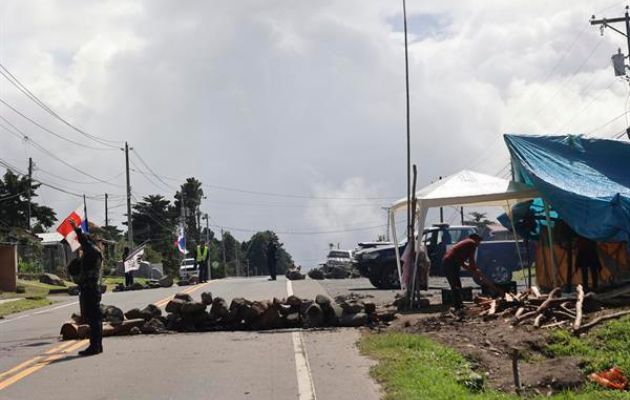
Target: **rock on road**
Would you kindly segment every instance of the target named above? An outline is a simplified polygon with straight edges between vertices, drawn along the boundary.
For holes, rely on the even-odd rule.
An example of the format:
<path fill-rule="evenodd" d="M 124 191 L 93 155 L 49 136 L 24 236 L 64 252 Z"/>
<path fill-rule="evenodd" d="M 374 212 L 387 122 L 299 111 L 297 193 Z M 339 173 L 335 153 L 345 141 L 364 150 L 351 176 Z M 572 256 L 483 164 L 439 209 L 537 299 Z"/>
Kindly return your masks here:
<path fill-rule="evenodd" d="M 356 344 L 361 332 L 351 329 L 304 331 L 219 332 L 132 336 L 104 338 L 105 352 L 97 357 L 78 358 L 74 349 L 47 364 L 35 359 L 58 344 L 57 335 L 61 322 L 78 310 L 77 298 L 47 308 L 10 317 L 0 322 L 0 399 L 225 399 L 354 399 L 371 400 L 380 398 L 379 387 L 368 377 L 371 361 L 359 355 Z M 235 278 L 215 281 L 193 287 L 160 289 L 106 294 L 102 303 L 115 305 L 125 310 L 156 302 L 185 289 L 192 290 L 191 295 L 198 299 L 204 290 L 229 300 L 237 296 L 255 300 L 286 297 L 290 291 L 303 298 L 328 293 L 319 282 L 310 280 L 288 282 L 283 279 L 271 282 L 263 278 Z M 20 364 L 27 366 L 3 376 L 5 372 Z M 352 280 L 356 284 L 370 285 L 360 280 Z"/>

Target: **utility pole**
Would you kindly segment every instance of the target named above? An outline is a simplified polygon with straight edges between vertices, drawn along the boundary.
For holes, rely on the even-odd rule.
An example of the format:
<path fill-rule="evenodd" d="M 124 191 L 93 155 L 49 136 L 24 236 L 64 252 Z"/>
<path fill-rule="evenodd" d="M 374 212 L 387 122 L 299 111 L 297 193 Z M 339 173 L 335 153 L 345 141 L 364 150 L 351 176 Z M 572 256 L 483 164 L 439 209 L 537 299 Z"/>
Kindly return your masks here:
<path fill-rule="evenodd" d="M 610 19 L 605 18 L 601 19 L 596 19 L 595 15 L 591 16 L 590 25 L 599 26 L 601 35 L 603 36 L 605 28 L 609 28 L 625 37 L 626 37 L 628 53 L 630 57 L 630 16 L 629 12 L 630 6 L 626 6 L 626 11 L 624 16 Z M 626 70 L 629 68 L 625 63 L 626 56 L 619 49 L 617 54 L 614 54 L 611 58 L 613 65 L 615 76 L 623 76 L 630 84 L 630 79 L 627 74 Z M 625 33 L 609 24 L 620 23 L 625 23 Z M 630 127 L 627 126 L 626 133 L 629 139 L 630 137 Z M 513 174 L 513 168 L 512 170 L 512 176 Z"/>
<path fill-rule="evenodd" d="M 105 226 L 107 229 L 109 225 L 108 212 L 108 195 L 109 194 L 105 193 Z"/>
<path fill-rule="evenodd" d="M 209 217 L 208 213 L 205 213 L 204 218 L 206 222 L 206 243 L 210 244 L 209 243 Z"/>
<path fill-rule="evenodd" d="M 31 212 L 32 192 L 32 170 L 33 166 L 32 159 L 33 158 L 29 157 L 28 176 L 28 199 L 27 220 L 27 227 L 30 232 L 31 228 L 31 220 L 32 216 Z"/>
<path fill-rule="evenodd" d="M 464 225 L 464 214 L 463 207 L 460 207 L 460 213 L 461 225 Z"/>
<path fill-rule="evenodd" d="M 380 208 L 386 212 L 386 233 L 385 237 L 386 241 L 390 242 L 390 231 L 391 227 L 390 222 L 390 207 L 382 207 Z"/>
<path fill-rule="evenodd" d="M 443 207 L 441 207 L 439 208 L 440 218 L 440 223 L 443 223 L 444 222 Z M 440 175 L 439 180 L 442 180 L 442 178 Z"/>
<path fill-rule="evenodd" d="M 596 19 L 594 15 L 592 17 L 590 21 L 590 25 L 599 25 L 603 36 L 604 28 L 609 28 L 622 35 L 626 37 L 627 41 L 628 52 L 630 55 L 630 23 L 629 6 L 626 6 L 626 11 L 624 17 Z M 625 23 L 626 32 L 625 33 L 610 25 L 612 23 L 619 23 L 621 22 Z"/>
<path fill-rule="evenodd" d="M 129 249 L 133 249 L 133 230 L 132 225 L 131 202 L 131 189 L 130 180 L 129 157 L 129 149 L 128 144 L 129 143 L 125 142 L 125 147 L 126 173 L 126 186 L 127 190 L 126 194 L 127 198 L 127 215 L 128 237 L 128 245 Z"/>
<path fill-rule="evenodd" d="M 221 237 L 223 261 L 224 272 L 226 272 L 226 258 L 225 247 L 224 236 L 224 232 L 222 228 L 221 229 Z"/>

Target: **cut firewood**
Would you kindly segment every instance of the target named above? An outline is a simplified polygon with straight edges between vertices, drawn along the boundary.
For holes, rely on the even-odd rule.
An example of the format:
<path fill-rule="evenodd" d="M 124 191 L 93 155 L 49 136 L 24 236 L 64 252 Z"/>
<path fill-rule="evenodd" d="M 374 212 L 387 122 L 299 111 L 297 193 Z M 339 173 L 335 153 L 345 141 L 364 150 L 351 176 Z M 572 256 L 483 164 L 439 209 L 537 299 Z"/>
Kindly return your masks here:
<path fill-rule="evenodd" d="M 531 289 L 531 291 L 533 295 L 535 298 L 539 298 L 541 297 L 541 293 L 539 289 L 535 286 L 532 286 Z"/>
<path fill-rule="evenodd" d="M 561 326 L 567 323 L 569 321 L 565 320 L 561 320 L 563 321 L 560 321 L 548 324 L 541 326 L 541 328 L 551 328 Z"/>
<path fill-rule="evenodd" d="M 573 333 L 576 335 L 578 335 L 586 332 L 595 326 L 602 322 L 613 319 L 616 319 L 626 315 L 630 315 L 630 309 L 598 317 L 574 330 Z"/>
<path fill-rule="evenodd" d="M 524 320 L 529 318 L 534 317 L 546 310 L 553 302 L 554 298 L 561 290 L 559 287 L 552 290 L 547 298 L 536 310 L 521 314 L 521 315 L 513 320 L 513 325 L 517 325 Z"/>
<path fill-rule="evenodd" d="M 497 304 L 496 300 L 492 300 L 492 302 L 490 304 L 490 308 L 488 312 L 488 315 L 494 315 L 496 311 L 497 305 Z"/>
<path fill-rule="evenodd" d="M 515 315 L 516 319 L 517 318 L 525 311 L 525 307 L 519 307 L 516 312 Z"/>
<path fill-rule="evenodd" d="M 575 310 L 574 310 L 568 307 L 571 305 L 571 302 L 567 301 L 559 305 L 560 309 L 567 313 L 572 315 L 573 317 L 574 318 L 576 314 Z"/>
<path fill-rule="evenodd" d="M 536 328 L 540 327 L 540 325 L 542 318 L 546 315 L 542 314 L 538 314 L 535 319 L 533 324 Z"/>
<path fill-rule="evenodd" d="M 582 319 L 582 315 L 583 315 L 582 311 L 584 299 L 584 291 L 582 285 L 578 284 L 576 289 L 577 293 L 577 299 L 576 306 L 575 319 L 573 325 L 573 329 L 574 331 L 579 329 L 581 325 Z"/>

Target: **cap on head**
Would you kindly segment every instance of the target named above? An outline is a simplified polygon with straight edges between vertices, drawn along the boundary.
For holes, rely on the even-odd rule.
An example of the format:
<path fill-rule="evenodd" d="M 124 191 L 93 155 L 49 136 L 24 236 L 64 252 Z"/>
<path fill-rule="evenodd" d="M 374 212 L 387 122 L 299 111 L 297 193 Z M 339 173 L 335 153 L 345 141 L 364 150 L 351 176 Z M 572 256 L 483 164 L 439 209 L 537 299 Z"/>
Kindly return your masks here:
<path fill-rule="evenodd" d="M 480 242 L 482 241 L 482 237 L 479 235 L 475 233 L 468 235 L 469 238 L 474 240 L 478 242 Z"/>

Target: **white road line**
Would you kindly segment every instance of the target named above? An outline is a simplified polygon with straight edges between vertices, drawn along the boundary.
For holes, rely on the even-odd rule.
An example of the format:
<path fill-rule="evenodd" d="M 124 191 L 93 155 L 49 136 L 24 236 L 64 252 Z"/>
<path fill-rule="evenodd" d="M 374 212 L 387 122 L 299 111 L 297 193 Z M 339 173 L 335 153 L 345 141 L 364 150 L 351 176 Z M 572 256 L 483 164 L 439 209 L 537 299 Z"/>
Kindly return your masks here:
<path fill-rule="evenodd" d="M 80 303 L 77 301 L 61 305 L 43 310 L 36 312 L 32 313 L 33 315 L 37 315 L 52 311 L 70 306 Z"/>
<path fill-rule="evenodd" d="M 316 400 L 315 390 L 309 363 L 308 360 L 308 356 L 301 332 L 297 331 L 292 332 L 292 337 L 296 368 L 296 373 L 298 385 L 298 400 Z M 293 294 L 292 284 L 290 280 L 287 280 L 287 290 L 288 296 L 292 296 Z"/>
<path fill-rule="evenodd" d="M 29 314 L 25 314 L 27 315 L 22 315 L 14 318 L 3 321 L 0 321 L 0 324 L 3 324 L 11 322 L 25 318 L 31 315 Z"/>

